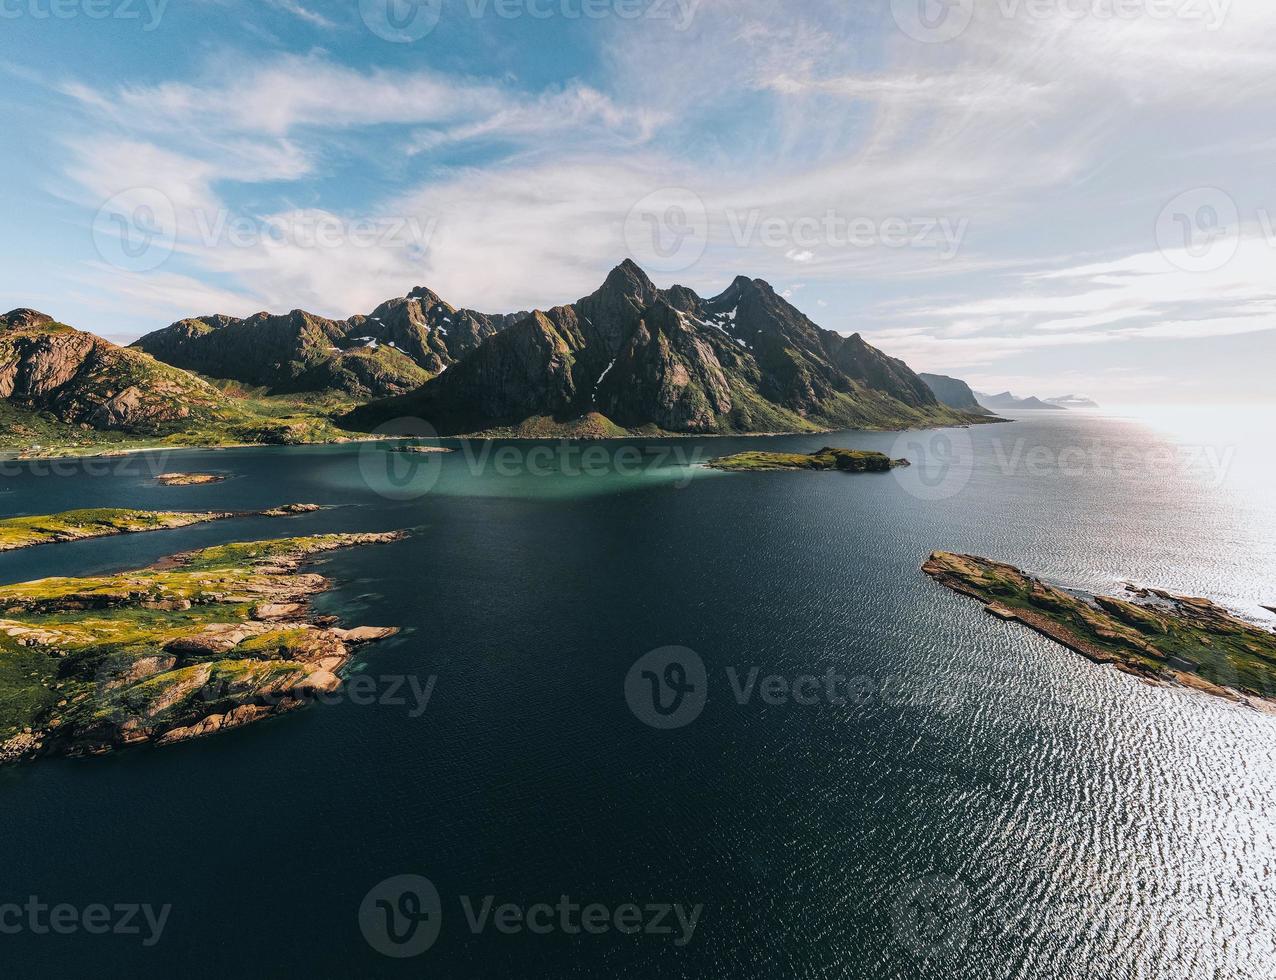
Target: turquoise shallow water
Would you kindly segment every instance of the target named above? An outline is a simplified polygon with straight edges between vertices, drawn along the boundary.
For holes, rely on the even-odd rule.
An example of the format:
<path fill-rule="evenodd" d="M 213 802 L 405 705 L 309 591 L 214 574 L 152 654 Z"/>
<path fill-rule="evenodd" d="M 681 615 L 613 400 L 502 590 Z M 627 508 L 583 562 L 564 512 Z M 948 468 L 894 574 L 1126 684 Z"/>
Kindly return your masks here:
<path fill-rule="evenodd" d="M 1276 974 L 1276 719 L 1198 695 L 1147 687 L 987 615 L 918 572 L 931 549 L 962 549 L 1010 561 L 1072 586 L 1108 591 L 1128 580 L 1212 597 L 1271 624 L 1276 523 L 1265 429 L 1216 421 L 1193 432 L 1110 415 L 1042 414 L 1010 424 L 949 433 L 845 434 L 765 440 L 766 448 L 877 447 L 918 464 L 890 475 L 717 474 L 685 463 L 759 445 L 757 440 L 681 440 L 600 447 L 515 444 L 405 461 L 379 446 L 230 451 L 80 464 L 7 466 L 0 482 L 0 510 L 11 515 L 99 505 L 253 509 L 293 500 L 341 506 L 284 522 L 254 519 L 0 555 L 0 581 L 120 568 L 219 540 L 330 530 L 419 528 L 407 542 L 333 555 L 322 568 L 341 584 L 318 604 L 355 622 L 404 626 L 403 636 L 365 651 L 357 670 L 380 695 L 397 679 L 436 680 L 425 711 L 382 697 L 346 699 L 203 742 L 84 761 L 52 761 L 0 772 L 0 901 L 172 905 L 160 941 L 146 948 L 138 936 L 0 934 L 5 976 L 648 976 L 1265 978 Z M 459 900 L 510 902 L 704 905 L 690 942 L 660 935 L 471 932 Z M 429 878 L 443 903 L 438 942 L 416 959 L 387 958 L 360 931 L 359 906 L 378 882 L 407 873 Z M 665 646 L 691 649 L 705 666 L 708 703 L 686 727 L 658 731 L 629 710 L 624 682 L 636 659 Z M 737 703 L 729 678 L 751 671 L 793 679 L 834 670 L 857 685 L 847 703 Z M 159 489 L 151 477 L 164 469 L 227 471 L 226 484 Z"/>

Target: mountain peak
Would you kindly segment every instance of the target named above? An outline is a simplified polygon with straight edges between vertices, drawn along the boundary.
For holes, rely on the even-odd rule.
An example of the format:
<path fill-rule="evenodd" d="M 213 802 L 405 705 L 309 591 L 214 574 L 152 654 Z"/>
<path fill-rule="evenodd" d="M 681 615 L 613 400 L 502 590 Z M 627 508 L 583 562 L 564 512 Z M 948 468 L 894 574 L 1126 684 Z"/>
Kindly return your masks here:
<path fill-rule="evenodd" d="M 421 300 L 424 306 L 428 308 L 432 308 L 436 306 L 451 308 L 436 292 L 425 286 L 416 286 L 408 293 L 406 298 L 410 300 L 413 299 Z"/>
<path fill-rule="evenodd" d="M 656 287 L 642 268 L 631 258 L 627 258 L 609 272 L 604 284 L 604 289 L 615 290 L 620 290 L 630 294 L 636 293 L 645 296 L 655 292 Z"/>
<path fill-rule="evenodd" d="M 631 258 L 627 257 L 612 271 L 623 270 L 629 273 L 645 279 L 647 276 L 644 270 Z"/>
<path fill-rule="evenodd" d="M 29 308 L 19 308 L 11 311 L 0 318 L 0 325 L 9 329 L 27 329 L 51 324 L 55 322 L 51 316 Z"/>
<path fill-rule="evenodd" d="M 736 306 L 746 297 L 753 297 L 771 295 L 776 295 L 773 288 L 765 280 L 755 279 L 742 275 L 737 275 L 726 290 L 708 301 L 715 306 Z"/>

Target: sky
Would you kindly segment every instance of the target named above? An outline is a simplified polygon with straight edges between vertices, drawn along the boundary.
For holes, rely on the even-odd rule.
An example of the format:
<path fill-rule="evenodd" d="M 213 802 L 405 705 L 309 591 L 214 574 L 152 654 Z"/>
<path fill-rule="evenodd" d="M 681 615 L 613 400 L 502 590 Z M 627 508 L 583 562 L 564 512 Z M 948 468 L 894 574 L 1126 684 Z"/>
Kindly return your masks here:
<path fill-rule="evenodd" d="M 1257 0 L 0 0 L 0 229 L 0 309 L 29 306 L 122 343 L 189 315 L 294 310 L 344 318 L 426 284 L 455 305 L 500 312 L 558 305 L 591 292 L 623 257 L 634 257 L 660 286 L 681 283 L 713 296 L 741 274 L 765 279 L 823 327 L 864 337 L 919 370 L 959 376 L 981 390 L 1052 396 L 1081 391 L 1107 403 L 1247 403 L 1276 401 L 1276 189 L 1270 173 L 1276 146 L 1276 3 Z"/>

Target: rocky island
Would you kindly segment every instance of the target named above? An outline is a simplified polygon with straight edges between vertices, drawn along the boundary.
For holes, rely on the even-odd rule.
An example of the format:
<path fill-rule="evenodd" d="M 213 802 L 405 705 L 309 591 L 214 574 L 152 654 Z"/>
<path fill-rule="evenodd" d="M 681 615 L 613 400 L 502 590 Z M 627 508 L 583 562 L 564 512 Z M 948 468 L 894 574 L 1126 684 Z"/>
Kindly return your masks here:
<path fill-rule="evenodd" d="M 326 577 L 301 570 L 308 561 L 335 549 L 399 541 L 404 532 L 324 535 L 222 545 L 179 555 L 138 571 L 78 578 L 54 578 L 0 587 L 0 764 L 47 755 L 99 754 L 140 743 L 167 744 L 240 726 L 303 705 L 315 696 L 336 691 L 353 646 L 394 635 L 394 628 L 340 629 L 331 618 L 312 618 L 308 601 L 331 586 Z"/>
<path fill-rule="evenodd" d="M 1095 662 L 1111 665 L 1148 682 L 1184 686 L 1270 710 L 1276 709 L 1276 634 L 1234 615 L 1204 598 L 1178 596 L 1161 590 L 1126 586 L 1127 598 L 1084 594 L 1050 585 L 1013 566 L 970 555 L 935 552 L 922 569 L 942 585 L 983 602 L 991 616 L 1023 624 Z"/>
<path fill-rule="evenodd" d="M 162 486 L 175 486 L 179 487 L 209 485 L 224 482 L 226 477 L 218 474 L 204 473 L 165 473 L 156 477 L 157 482 Z"/>
<path fill-rule="evenodd" d="M 898 467 L 911 465 L 907 459 L 893 459 L 879 452 L 841 449 L 826 447 L 812 454 L 803 454 L 751 451 L 714 459 L 705 464 L 710 468 L 727 471 L 744 472 L 791 470 L 837 471 L 856 473 L 882 473 Z"/>

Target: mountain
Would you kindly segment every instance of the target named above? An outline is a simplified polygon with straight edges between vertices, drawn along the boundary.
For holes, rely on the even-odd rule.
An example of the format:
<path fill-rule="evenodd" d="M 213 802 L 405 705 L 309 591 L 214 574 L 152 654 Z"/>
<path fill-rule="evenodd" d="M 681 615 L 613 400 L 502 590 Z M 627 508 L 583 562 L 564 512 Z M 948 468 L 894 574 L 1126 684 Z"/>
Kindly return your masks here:
<path fill-rule="evenodd" d="M 990 414 L 989 410 L 980 405 L 973 391 L 966 382 L 947 376 L 922 373 L 918 376 L 925 382 L 941 403 L 951 408 L 979 414 Z"/>
<path fill-rule="evenodd" d="M 121 347 L 34 310 L 20 308 L 0 317 L 0 448 L 25 454 L 113 450 L 160 443 L 174 445 L 215 445 L 239 443 L 300 443 L 343 438 L 328 421 L 306 407 L 289 402 L 241 398 L 187 371 L 162 363 L 142 350 Z"/>
<path fill-rule="evenodd" d="M 848 337 L 820 328 L 762 281 L 739 277 L 722 294 L 706 300 L 684 285 L 659 290 L 636 264 L 629 259 L 614 269 L 597 291 L 571 304 L 529 314 L 487 336 L 472 351 L 411 394 L 377 401 L 348 413 L 338 423 L 363 432 L 395 420 L 419 418 L 444 435 L 498 431 L 539 434 L 582 431 L 703 433 L 812 431 L 837 428 L 899 428 L 985 421 L 985 416 L 947 408 L 907 365 L 867 344 L 858 334 Z"/>
<path fill-rule="evenodd" d="M 1060 408 L 1073 409 L 1099 409 L 1098 403 L 1086 396 L 1077 394 L 1068 395 L 1045 399 L 1046 403 Z"/>
<path fill-rule="evenodd" d="M 1063 406 L 1048 403 L 1036 397 L 1020 398 L 1007 391 L 999 394 L 993 395 L 977 392 L 976 395 L 980 404 L 986 408 L 995 411 L 1038 410 L 1063 410 Z"/>
<path fill-rule="evenodd" d="M 50 316 L 28 309 L 18 309 L 0 317 L 0 398 L 16 409 L 45 414 L 62 423 L 90 428 L 152 434 L 216 413 L 223 399 L 215 388 L 185 372 L 166 366 L 143 352 L 122 348 L 94 335 L 58 323 Z"/>
<path fill-rule="evenodd" d="M 182 320 L 138 339 L 132 346 L 174 366 L 212 378 L 230 380 L 266 390 L 270 395 L 329 391 L 358 401 L 413 391 L 477 347 L 486 338 L 520 319 L 520 315 L 492 316 L 453 307 L 422 286 L 403 297 L 386 301 L 366 316 L 357 315 L 345 320 L 331 320 L 298 309 L 280 316 L 262 312 L 244 319 L 218 314 Z"/>

